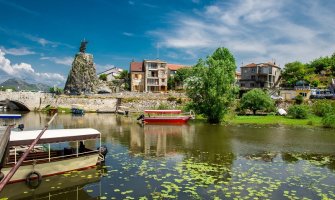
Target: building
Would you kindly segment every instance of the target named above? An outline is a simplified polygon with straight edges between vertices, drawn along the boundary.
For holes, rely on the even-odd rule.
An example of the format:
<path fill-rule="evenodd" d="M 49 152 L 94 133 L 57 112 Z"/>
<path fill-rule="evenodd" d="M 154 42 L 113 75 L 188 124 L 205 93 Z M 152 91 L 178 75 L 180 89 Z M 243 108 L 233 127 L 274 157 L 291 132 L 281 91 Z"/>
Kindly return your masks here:
<path fill-rule="evenodd" d="M 117 77 L 123 70 L 123 69 L 115 67 L 113 67 L 105 71 L 98 74 L 98 77 L 103 74 L 106 74 L 107 76 L 107 81 L 111 81 L 116 79 L 114 78 Z"/>
<path fill-rule="evenodd" d="M 163 91 L 165 92 L 167 91 L 167 87 L 168 73 L 167 63 L 163 61 L 161 61 L 157 59 L 158 60 L 144 60 L 143 62 L 145 73 L 145 92 L 159 92 Z"/>
<path fill-rule="evenodd" d="M 237 71 L 235 73 L 235 80 L 237 85 L 239 85 L 239 82 L 241 78 L 241 72 Z"/>
<path fill-rule="evenodd" d="M 188 66 L 177 64 L 170 64 L 166 62 L 157 59 L 155 60 L 143 60 L 143 62 L 134 62 L 134 61 L 130 63 L 130 69 L 131 87 L 131 91 L 144 92 L 166 92 L 167 90 L 168 80 L 169 76 L 172 76 L 180 69 Z"/>
<path fill-rule="evenodd" d="M 177 70 L 181 69 L 182 68 L 188 67 L 188 66 L 177 64 L 167 64 L 168 70 L 168 75 L 170 76 L 174 76 L 172 75 L 176 74 Z"/>
<path fill-rule="evenodd" d="M 274 63 L 269 62 L 267 63 L 260 63 L 258 64 L 252 63 L 241 67 L 241 79 L 239 80 L 241 89 L 242 88 L 271 88 L 278 87 L 281 75 L 281 68 Z"/>
<path fill-rule="evenodd" d="M 131 91 L 144 92 L 166 92 L 167 90 L 167 86 L 168 72 L 167 63 L 163 61 L 161 61 L 157 59 L 158 60 L 145 60 L 142 62 L 132 62 L 130 63 L 131 85 Z"/>
<path fill-rule="evenodd" d="M 144 71 L 143 62 L 131 62 L 130 65 L 130 78 L 131 80 L 130 85 L 130 89 L 131 91 L 140 92 L 144 92 L 145 90 L 145 75 Z"/>

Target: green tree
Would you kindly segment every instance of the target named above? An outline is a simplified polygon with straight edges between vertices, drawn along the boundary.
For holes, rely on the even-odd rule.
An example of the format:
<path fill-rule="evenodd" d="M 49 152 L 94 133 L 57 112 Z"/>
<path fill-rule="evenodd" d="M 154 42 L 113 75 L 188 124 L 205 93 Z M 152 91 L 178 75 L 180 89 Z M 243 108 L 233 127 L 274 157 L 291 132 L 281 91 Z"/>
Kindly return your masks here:
<path fill-rule="evenodd" d="M 174 74 L 174 78 L 175 86 L 183 86 L 184 83 L 186 79 L 190 77 L 192 74 L 192 68 L 190 67 L 183 67 L 185 68 L 181 68 L 177 70 L 175 76 Z"/>
<path fill-rule="evenodd" d="M 122 71 L 121 71 L 119 75 L 114 78 L 119 79 L 125 80 L 124 81 L 124 85 L 125 83 L 124 89 L 126 90 L 130 90 L 130 72 L 129 74 L 128 70 L 124 70 Z"/>
<path fill-rule="evenodd" d="M 297 81 L 304 80 L 305 78 L 306 73 L 307 73 L 305 64 L 301 63 L 302 62 L 294 61 L 296 62 L 288 63 L 286 64 L 283 73 L 282 71 L 282 76 L 283 84 L 289 86 L 293 86 L 295 85 Z"/>
<path fill-rule="evenodd" d="M 167 87 L 168 85 L 168 90 L 175 90 L 175 81 L 174 76 L 169 76 L 168 78 Z"/>
<path fill-rule="evenodd" d="M 103 81 L 107 81 L 107 74 L 101 74 L 99 77 L 99 79 Z"/>
<path fill-rule="evenodd" d="M 128 72 L 128 70 L 122 70 L 118 76 L 115 78 L 119 79 L 123 79 L 128 80 L 130 75 Z"/>
<path fill-rule="evenodd" d="M 50 87 L 49 90 L 50 93 L 54 93 L 58 95 L 63 93 L 63 89 L 62 88 L 54 87 Z"/>
<path fill-rule="evenodd" d="M 334 75 L 335 77 L 335 52 L 334 52 L 331 57 L 331 67 L 332 75 Z"/>
<path fill-rule="evenodd" d="M 333 67 L 334 69 L 334 66 L 331 66 L 335 64 L 335 63 L 331 62 L 333 61 L 332 57 L 331 57 L 325 56 L 327 57 L 321 57 L 312 61 L 309 65 L 309 66 L 313 71 L 314 69 L 314 73 L 319 74 L 322 72 L 320 71 L 330 72 Z"/>
<path fill-rule="evenodd" d="M 257 89 L 252 89 L 252 90 L 248 92 L 243 95 L 240 103 L 242 109 L 250 109 L 253 113 L 255 115 L 258 109 L 259 110 L 268 110 L 273 108 L 274 107 L 274 103 L 273 101 L 268 94 L 263 91 L 263 90 L 256 88 Z"/>
<path fill-rule="evenodd" d="M 236 64 L 233 56 L 227 48 L 218 48 L 212 55 L 207 57 L 205 61 L 200 59 L 197 64 L 193 67 L 192 74 L 187 80 L 186 85 L 186 93 L 191 100 L 190 107 L 194 109 L 198 113 L 204 115 L 209 123 L 218 123 L 222 121 L 225 114 L 227 113 L 234 102 L 238 89 L 235 84 L 235 76 Z"/>
<path fill-rule="evenodd" d="M 192 74 L 192 68 L 190 67 L 186 67 L 178 69 L 174 75 L 170 75 L 168 79 L 168 88 L 169 90 L 173 90 L 177 89 L 178 85 L 180 88 L 180 86 L 182 87 L 187 78 L 189 78 Z"/>

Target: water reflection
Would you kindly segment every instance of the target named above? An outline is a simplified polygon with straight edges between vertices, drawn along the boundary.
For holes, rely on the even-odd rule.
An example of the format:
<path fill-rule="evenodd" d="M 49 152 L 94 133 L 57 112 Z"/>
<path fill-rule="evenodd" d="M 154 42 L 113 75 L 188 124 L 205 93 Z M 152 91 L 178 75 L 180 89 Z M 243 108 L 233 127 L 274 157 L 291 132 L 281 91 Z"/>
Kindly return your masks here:
<path fill-rule="evenodd" d="M 30 189 L 24 182 L 20 182 L 7 185 L 1 193 L 0 198 L 19 199 L 70 199 L 76 200 L 89 199 L 96 199 L 96 197 L 101 196 L 101 194 L 90 192 L 90 188 L 95 187 L 99 187 L 100 176 L 100 172 L 95 168 L 85 170 L 72 172 L 65 174 L 52 176 L 43 178 L 43 182 L 38 188 L 34 189 Z M 84 187 L 89 184 L 91 185 L 88 187 Z"/>
<path fill-rule="evenodd" d="M 182 152 L 182 146 L 190 140 L 192 140 L 192 136 L 191 136 L 194 131 L 192 126 L 184 125 L 180 126 L 166 125 L 147 125 L 145 126 L 132 126 L 130 130 L 130 148 L 133 153 L 143 153 L 147 156 L 151 156 L 162 157 L 174 155 Z"/>
<path fill-rule="evenodd" d="M 321 199 L 324 195 L 330 198 L 334 198 L 335 162 L 334 152 L 335 146 L 335 134 L 333 130 L 317 128 L 297 128 L 281 126 L 266 126 L 244 125 L 235 126 L 213 125 L 195 121 L 183 126 L 153 125 L 140 126 L 134 118 L 107 114 L 88 113 L 83 116 L 74 116 L 67 114 L 60 114 L 50 128 L 78 128 L 89 127 L 97 129 L 102 133 L 102 141 L 108 148 L 109 152 L 106 157 L 105 176 L 96 182 L 103 186 L 99 189 L 89 180 L 83 178 L 82 192 L 87 194 L 91 197 L 103 195 L 102 197 L 109 199 L 123 199 L 128 196 L 137 199 L 141 197 L 154 198 L 170 198 L 191 199 L 195 198 L 212 199 L 216 197 L 228 199 L 238 198 L 256 199 L 267 198 L 277 199 L 288 198 L 292 199 L 306 197 L 312 199 Z M 34 129 L 43 127 L 51 117 L 41 113 L 29 113 L 24 115 L 23 119 L 26 129 Z M 51 189 L 44 189 L 49 193 Z M 83 199 L 87 198 L 83 195 Z"/>

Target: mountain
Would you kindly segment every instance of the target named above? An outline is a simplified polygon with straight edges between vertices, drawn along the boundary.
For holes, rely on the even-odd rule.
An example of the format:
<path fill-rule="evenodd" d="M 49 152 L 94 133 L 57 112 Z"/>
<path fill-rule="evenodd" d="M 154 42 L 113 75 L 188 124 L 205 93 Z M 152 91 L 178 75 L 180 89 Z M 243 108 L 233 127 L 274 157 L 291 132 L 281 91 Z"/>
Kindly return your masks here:
<path fill-rule="evenodd" d="M 49 88 L 52 87 L 45 84 L 40 83 L 34 84 L 28 83 L 21 79 L 15 78 L 11 78 L 0 84 L 0 88 L 1 86 L 15 88 L 19 90 L 38 91 L 49 91 Z"/>

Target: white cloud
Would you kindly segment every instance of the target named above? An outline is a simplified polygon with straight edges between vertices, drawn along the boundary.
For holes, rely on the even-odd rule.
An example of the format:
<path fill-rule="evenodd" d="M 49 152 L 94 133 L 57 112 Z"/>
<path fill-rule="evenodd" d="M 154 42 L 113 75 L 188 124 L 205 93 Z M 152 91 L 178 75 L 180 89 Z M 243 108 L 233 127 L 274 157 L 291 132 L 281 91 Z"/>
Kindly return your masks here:
<path fill-rule="evenodd" d="M 142 5 L 146 7 L 152 8 L 156 8 L 159 6 L 147 3 L 143 3 Z"/>
<path fill-rule="evenodd" d="M 20 11 L 22 11 L 29 14 L 37 16 L 40 14 L 36 12 L 20 5 L 16 3 L 8 1 L 0 1 L 0 3 L 4 4 L 8 6 L 10 6 Z"/>
<path fill-rule="evenodd" d="M 64 43 L 52 41 L 48 40 L 44 38 L 40 37 L 25 33 L 15 33 L 22 36 L 27 39 L 31 41 L 36 42 L 44 47 L 46 46 L 50 46 L 54 48 L 61 46 L 64 46 L 72 49 L 75 48 L 74 46 Z"/>
<path fill-rule="evenodd" d="M 35 52 L 30 50 L 26 47 L 16 48 L 12 48 L 6 49 L 5 47 L 1 46 L 0 45 L 0 50 L 1 48 L 3 52 L 10 55 L 20 56 L 25 55 L 30 55 L 35 54 Z"/>
<path fill-rule="evenodd" d="M 55 85 L 53 84 L 59 85 L 63 84 L 65 80 L 64 76 L 60 74 L 56 73 L 43 73 L 37 72 L 33 69 L 31 65 L 27 63 L 12 64 L 10 60 L 5 57 L 6 54 L 0 48 L 0 70 L 1 70 L 10 76 L 16 77 L 19 78 L 27 78 L 35 80 L 37 82 L 41 82 L 46 83 L 50 85 Z"/>
<path fill-rule="evenodd" d="M 54 62 L 54 63 L 63 65 L 70 66 L 72 65 L 73 59 L 72 57 L 65 57 L 61 58 L 53 57 L 42 57 L 39 59 L 44 60 L 48 60 Z"/>
<path fill-rule="evenodd" d="M 53 47 L 57 47 L 59 44 L 59 43 L 47 40 L 47 39 L 35 36 L 29 34 L 25 34 L 24 32 L 23 36 L 28 39 L 34 42 L 36 42 L 43 46 L 49 45 Z"/>
<path fill-rule="evenodd" d="M 123 32 L 123 35 L 130 37 L 134 36 L 134 34 L 132 33 L 127 32 Z"/>
<path fill-rule="evenodd" d="M 321 56 L 331 55 L 335 50 L 333 45 L 335 42 L 335 21 L 334 4 L 324 5 L 325 1 L 320 1 L 308 0 L 304 1 L 272 0 L 265 1 L 261 0 L 239 0 L 235 1 L 227 2 L 218 1 L 210 4 L 192 14 L 171 13 L 171 29 L 149 31 L 149 34 L 158 38 L 158 42 L 164 47 L 170 50 L 174 49 L 182 59 L 191 56 L 199 58 L 209 54 L 216 48 L 220 46 L 226 47 L 232 51 L 239 63 L 243 61 L 260 62 L 265 62 L 274 59 L 283 65 L 288 62 L 298 60 L 303 62 L 307 62 Z"/>

